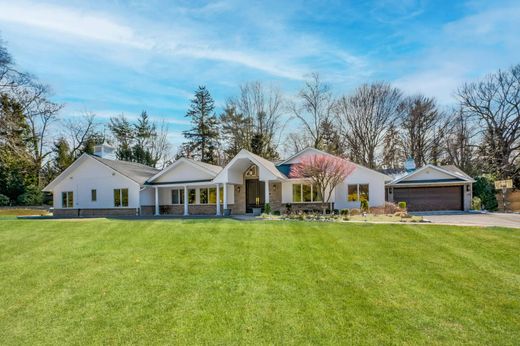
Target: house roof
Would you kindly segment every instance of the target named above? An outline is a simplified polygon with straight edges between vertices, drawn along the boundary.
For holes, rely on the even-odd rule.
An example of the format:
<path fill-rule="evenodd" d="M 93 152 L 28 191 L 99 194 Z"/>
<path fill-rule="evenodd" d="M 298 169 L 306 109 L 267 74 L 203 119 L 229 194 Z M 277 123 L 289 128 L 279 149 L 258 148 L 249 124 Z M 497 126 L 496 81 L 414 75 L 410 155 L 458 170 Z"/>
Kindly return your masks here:
<path fill-rule="evenodd" d="M 472 178 L 457 167 L 453 165 L 437 166 L 429 164 L 413 171 L 409 172 L 404 171 L 399 174 L 394 175 L 394 179 L 387 185 L 408 184 L 414 184 L 451 183 L 459 181 L 462 182 L 474 182 L 473 178 Z M 438 179 L 418 180 L 407 182 L 406 180 L 411 177 L 429 168 L 444 173 L 452 177 L 453 178 L 447 179 Z"/>
<path fill-rule="evenodd" d="M 288 162 L 307 152 L 314 152 L 319 155 L 325 155 L 337 157 L 337 156 L 331 154 L 312 147 L 308 147 L 304 149 L 293 155 L 281 162 L 277 164 L 278 169 L 283 172 L 290 170 L 291 169 L 286 167 L 290 164 Z M 380 175 L 384 177 L 385 181 L 389 181 L 392 180 L 392 177 L 386 174 L 376 170 L 371 169 L 361 165 L 355 163 L 351 161 L 348 161 L 354 164 L 358 168 L 369 170 Z"/>
<path fill-rule="evenodd" d="M 121 174 L 127 177 L 141 185 L 143 185 L 147 179 L 156 174 L 161 170 L 141 164 L 132 162 L 117 160 L 112 160 L 92 155 L 88 155 L 91 157 L 111 168 Z"/>
<path fill-rule="evenodd" d="M 273 162 L 261 157 L 246 150 L 242 150 L 254 158 L 266 169 L 272 174 L 277 177 L 283 180 L 287 179 L 287 177 L 276 168 L 276 166 Z"/>
<path fill-rule="evenodd" d="M 142 164 L 117 160 L 113 160 L 102 158 L 93 155 L 85 154 L 82 155 L 43 189 L 43 191 L 47 191 L 51 192 L 55 186 L 71 173 L 75 169 L 81 165 L 84 162 L 88 160 L 94 160 L 99 162 L 135 182 L 140 185 L 143 185 L 148 178 L 159 172 L 159 170 Z"/>
<path fill-rule="evenodd" d="M 170 165 L 147 179 L 146 184 L 156 184 L 158 183 L 153 183 L 157 178 L 170 171 L 183 162 L 187 163 L 207 173 L 210 177 L 215 177 L 223 168 L 219 166 L 206 163 L 187 158 L 183 157 L 175 161 Z"/>

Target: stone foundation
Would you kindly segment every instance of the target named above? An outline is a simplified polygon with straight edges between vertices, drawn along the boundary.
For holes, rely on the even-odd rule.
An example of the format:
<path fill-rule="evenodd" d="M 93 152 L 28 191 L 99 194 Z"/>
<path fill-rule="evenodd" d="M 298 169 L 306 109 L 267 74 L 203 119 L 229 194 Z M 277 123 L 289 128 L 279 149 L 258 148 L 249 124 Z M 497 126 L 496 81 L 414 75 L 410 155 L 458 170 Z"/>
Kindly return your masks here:
<path fill-rule="evenodd" d="M 137 208 L 105 208 L 87 209 L 89 208 L 81 209 L 66 208 L 62 209 L 53 209 L 53 217 L 61 217 L 65 218 L 70 217 L 106 217 L 129 216 L 134 216 L 139 215 Z"/>

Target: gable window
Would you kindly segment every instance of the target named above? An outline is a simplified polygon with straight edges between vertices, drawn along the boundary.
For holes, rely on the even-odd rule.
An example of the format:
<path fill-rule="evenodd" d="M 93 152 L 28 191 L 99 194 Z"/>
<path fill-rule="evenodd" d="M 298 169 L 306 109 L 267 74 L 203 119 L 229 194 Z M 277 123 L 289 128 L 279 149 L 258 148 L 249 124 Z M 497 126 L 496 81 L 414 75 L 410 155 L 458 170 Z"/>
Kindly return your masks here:
<path fill-rule="evenodd" d="M 62 208 L 73 208 L 73 193 L 72 191 L 68 191 L 66 192 L 62 192 Z"/>
<path fill-rule="evenodd" d="M 294 203 L 309 202 L 321 202 L 322 200 L 321 193 L 320 195 L 319 190 L 316 186 L 309 184 L 305 184 L 302 183 L 298 184 L 292 184 L 293 188 L 292 190 L 293 194 L 292 199 Z"/>
<path fill-rule="evenodd" d="M 191 204 L 195 204 L 196 202 L 196 189 L 189 189 L 188 192 L 188 203 Z"/>
<path fill-rule="evenodd" d="M 91 192 L 91 200 L 92 202 L 96 202 L 97 200 L 97 191 L 96 189 L 92 189 Z"/>
<path fill-rule="evenodd" d="M 128 190 L 129 189 L 126 188 L 122 189 L 114 189 L 114 206 L 117 207 L 128 207 Z"/>
<path fill-rule="evenodd" d="M 370 201 L 369 200 L 369 185 L 367 184 L 351 184 L 353 185 L 348 185 L 347 190 L 347 201 L 351 201 L 356 202 L 362 200 Z"/>
<path fill-rule="evenodd" d="M 184 189 L 174 189 L 170 192 L 172 192 L 172 204 L 184 204 Z"/>

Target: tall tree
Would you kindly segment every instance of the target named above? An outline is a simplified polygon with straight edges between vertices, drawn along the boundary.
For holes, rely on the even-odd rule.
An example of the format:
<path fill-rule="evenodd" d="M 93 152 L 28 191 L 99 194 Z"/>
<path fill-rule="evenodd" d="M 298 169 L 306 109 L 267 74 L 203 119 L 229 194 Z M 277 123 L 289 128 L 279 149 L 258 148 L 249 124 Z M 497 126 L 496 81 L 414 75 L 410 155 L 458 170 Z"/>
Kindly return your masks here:
<path fill-rule="evenodd" d="M 224 110 L 219 119 L 223 139 L 225 143 L 224 152 L 225 161 L 228 161 L 236 155 L 242 149 L 250 149 L 251 145 L 251 140 L 248 136 L 248 129 L 251 128 L 250 119 L 247 118 L 242 114 L 237 111 L 236 106 L 232 103 L 228 102 Z"/>
<path fill-rule="evenodd" d="M 192 99 L 190 107 L 186 115 L 190 120 L 193 127 L 189 130 L 183 132 L 184 136 L 188 141 L 186 144 L 191 150 L 195 157 L 199 159 L 203 162 L 214 164 L 218 164 L 218 159 L 216 152 L 219 136 L 217 119 L 214 113 L 214 101 L 209 92 L 205 86 L 200 86 L 196 92 L 194 99 Z"/>
<path fill-rule="evenodd" d="M 435 99 L 426 97 L 422 95 L 407 97 L 403 102 L 403 117 L 400 126 L 402 130 L 402 142 L 405 156 L 413 158 L 417 167 L 421 167 L 425 164 L 430 163 L 433 159 L 437 159 L 439 154 L 437 144 L 439 141 L 437 130 L 441 123 L 442 114 L 438 109 Z"/>
<path fill-rule="evenodd" d="M 342 139 L 339 131 L 336 124 L 332 122 L 332 119 L 327 118 L 322 121 L 320 127 L 320 132 L 321 138 L 319 148 L 320 149 L 328 153 L 339 156 L 343 156 L 345 154 L 346 148 Z"/>
<path fill-rule="evenodd" d="M 334 101 L 329 85 L 322 82 L 318 73 L 313 73 L 298 94 L 298 102 L 293 102 L 290 107 L 294 116 L 299 120 L 302 125 L 303 129 L 311 140 L 310 146 L 319 149 L 324 149 L 324 131 L 326 125 L 330 124 Z"/>
<path fill-rule="evenodd" d="M 134 139 L 134 131 L 132 125 L 128 119 L 122 114 L 118 115 L 120 116 L 115 117 L 111 117 L 108 126 L 111 132 L 115 139 L 116 143 L 116 155 L 117 159 L 125 161 L 132 161 L 133 157 L 132 147 Z"/>
<path fill-rule="evenodd" d="M 274 159 L 278 158 L 278 154 L 277 149 L 284 126 L 283 119 L 283 97 L 281 91 L 272 85 L 266 86 L 259 82 L 251 82 L 240 85 L 240 94 L 237 98 L 232 98 L 228 101 L 228 105 L 234 108 L 237 113 L 244 117 L 242 124 L 242 129 L 243 148 L 254 152 L 268 159 Z"/>
<path fill-rule="evenodd" d="M 343 134 L 349 147 L 349 154 L 352 160 L 371 168 L 376 168 L 379 162 L 378 157 L 382 151 L 381 147 L 388 127 L 400 117 L 402 113 L 402 107 L 400 107 L 402 100 L 402 92 L 386 83 L 378 82 L 377 83 L 365 84 L 357 88 L 353 95 L 341 97 L 337 104 L 336 110 L 338 115 L 341 120 L 339 123 L 342 128 Z"/>
<path fill-rule="evenodd" d="M 447 157 L 447 163 L 456 165 L 457 166 L 469 174 L 477 173 L 475 169 L 474 161 L 475 157 L 475 146 L 474 139 L 476 131 L 472 121 L 460 110 L 453 111 L 447 122 L 446 126 L 447 131 L 445 143 L 445 149 Z M 480 162 L 480 166 L 482 166 L 484 162 Z M 481 174 L 485 172 L 477 172 Z"/>
<path fill-rule="evenodd" d="M 385 168 L 396 168 L 401 167 L 406 157 L 403 152 L 401 139 L 401 135 L 396 125 L 393 122 L 388 128 L 385 135 L 383 142 L 383 153 L 382 166 Z"/>
<path fill-rule="evenodd" d="M 491 171 L 499 178 L 514 178 L 517 184 L 520 184 L 520 131 L 520 64 L 505 70 L 501 70 L 487 76 L 480 81 L 464 84 L 457 92 L 464 114 L 478 121 L 486 138 L 486 147 L 482 148 L 491 160 Z"/>

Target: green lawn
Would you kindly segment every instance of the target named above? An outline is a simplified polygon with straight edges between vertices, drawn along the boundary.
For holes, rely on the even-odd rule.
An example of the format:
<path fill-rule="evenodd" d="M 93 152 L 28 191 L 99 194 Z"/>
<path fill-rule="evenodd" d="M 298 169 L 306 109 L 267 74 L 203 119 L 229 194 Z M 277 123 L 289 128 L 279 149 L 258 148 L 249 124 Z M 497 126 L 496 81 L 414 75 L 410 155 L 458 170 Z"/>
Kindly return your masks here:
<path fill-rule="evenodd" d="M 103 219 L 79 221 L 17 220 L 0 220 L 0 343 L 9 345 L 30 344 L 276 344 L 518 344 L 520 337 L 520 230 L 451 227 L 414 224 L 392 225 L 274 221 L 189 220 L 121 221 Z"/>

